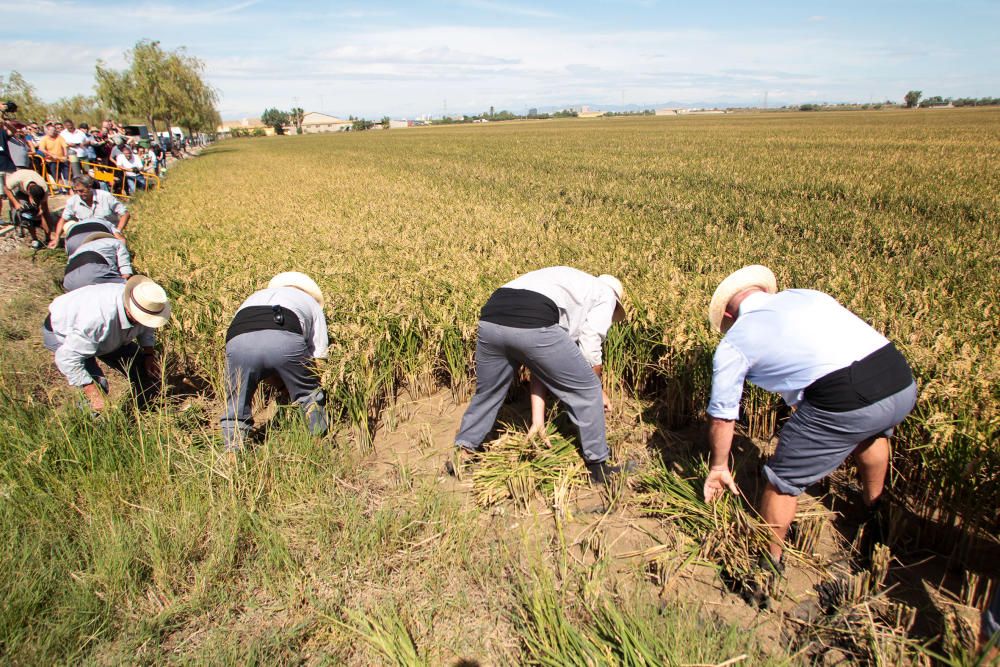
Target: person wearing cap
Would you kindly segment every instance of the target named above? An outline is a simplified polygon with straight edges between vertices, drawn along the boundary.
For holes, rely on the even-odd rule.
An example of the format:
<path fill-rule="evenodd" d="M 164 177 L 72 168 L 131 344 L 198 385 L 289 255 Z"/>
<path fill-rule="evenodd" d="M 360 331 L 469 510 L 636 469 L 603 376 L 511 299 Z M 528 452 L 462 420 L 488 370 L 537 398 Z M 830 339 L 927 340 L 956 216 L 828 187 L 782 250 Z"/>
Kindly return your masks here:
<path fill-rule="evenodd" d="M 140 407 L 144 407 L 157 391 L 160 370 L 155 349 L 155 330 L 166 324 L 170 317 L 170 303 L 164 289 L 146 276 L 134 275 L 124 284 L 100 284 L 83 287 L 58 297 L 51 304 L 42 330 L 44 346 L 55 354 L 55 364 L 71 385 L 82 389 L 93 410 L 98 413 L 104 409 L 104 397 L 109 389 L 108 382 L 97 360 L 121 371 L 129 378 Z"/>
<path fill-rule="evenodd" d="M 38 242 L 36 235 L 36 228 L 40 225 L 47 240 L 50 236 L 49 220 L 50 214 L 48 202 L 48 189 L 44 180 L 36 171 L 29 169 L 19 169 L 5 176 L 3 187 L 3 193 L 10 203 L 12 211 L 16 211 L 37 217 L 37 224 L 33 224 L 30 231 L 33 241 Z"/>
<path fill-rule="evenodd" d="M 49 248 L 55 248 L 64 230 L 66 234 L 67 253 L 71 253 L 69 246 L 71 236 L 96 232 L 107 231 L 124 240 L 124 231 L 130 219 L 130 214 L 125 205 L 111 194 L 96 188 L 94 179 L 87 174 L 73 179 L 73 195 L 67 201 L 61 217 L 58 222 L 52 239 L 49 244 Z M 100 220 L 104 225 L 83 225 L 80 223 L 92 223 Z"/>
<path fill-rule="evenodd" d="M 457 460 L 451 468 L 468 464 L 482 449 L 483 441 L 493 428 L 510 384 L 521 364 L 528 368 L 537 387 L 542 385 L 563 403 L 572 422 L 578 427 L 584 460 L 593 481 L 603 484 L 610 475 L 621 471 L 621 466 L 608 466 L 609 449 L 606 438 L 604 410 L 610 408 L 610 402 L 602 387 L 602 344 L 612 324 L 625 318 L 621 281 L 609 275 L 595 276 L 571 267 L 557 266 L 533 271 L 517 278 L 495 291 L 481 310 L 475 359 L 477 384 L 475 393 L 463 417 L 455 441 Z"/>
<path fill-rule="evenodd" d="M 69 256 L 64 272 L 63 287 L 68 292 L 89 285 L 107 283 L 125 283 L 133 274 L 130 255 L 125 243 L 108 232 L 96 232 L 86 236 L 80 246 Z"/>
<path fill-rule="evenodd" d="M 228 329 L 226 339 L 226 404 L 221 426 L 225 448 L 230 452 L 240 451 L 253 423 L 251 405 L 253 396 L 261 381 L 283 383 L 291 399 L 300 406 L 308 428 L 313 435 L 323 435 L 328 427 L 325 409 L 325 397 L 312 361 L 326 358 L 328 350 L 328 337 L 323 295 L 317 284 L 308 276 L 298 271 L 279 273 L 269 283 L 267 288 L 251 294 L 238 309 Z"/>
<path fill-rule="evenodd" d="M 879 528 L 877 512 L 890 459 L 889 436 L 914 407 L 918 391 L 908 363 L 889 340 L 826 293 L 804 289 L 778 291 L 775 276 L 767 267 L 753 264 L 731 274 L 717 288 L 708 307 L 712 329 L 725 335 L 714 354 L 712 387 L 709 405 L 711 460 L 703 491 L 707 503 L 728 490 L 738 492 L 729 467 L 729 455 L 745 379 L 768 391 L 779 392 L 788 405 L 797 408 L 780 433 L 776 451 L 763 468 L 767 481 L 760 503 L 761 516 L 774 532 L 769 551 L 772 566 L 780 567 L 783 541 L 796 512 L 797 498 L 806 487 L 826 477 L 853 454 L 859 468 L 864 504 L 871 510 L 872 530 Z"/>

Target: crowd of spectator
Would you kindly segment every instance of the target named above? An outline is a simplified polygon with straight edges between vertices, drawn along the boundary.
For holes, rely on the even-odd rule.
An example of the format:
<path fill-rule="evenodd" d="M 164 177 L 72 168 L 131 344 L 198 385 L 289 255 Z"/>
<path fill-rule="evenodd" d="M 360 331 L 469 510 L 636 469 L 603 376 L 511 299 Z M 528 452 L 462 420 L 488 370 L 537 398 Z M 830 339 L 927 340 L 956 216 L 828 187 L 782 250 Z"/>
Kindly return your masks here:
<path fill-rule="evenodd" d="M 4 114 L 0 129 L 0 207 L 6 199 L 10 221 L 19 223 L 30 233 L 35 247 L 56 247 L 74 224 L 83 220 L 105 219 L 115 226 L 114 235 L 120 237 L 128 220 L 126 209 L 116 197 L 156 187 L 159 177 L 166 167 L 168 156 L 181 157 L 189 146 L 183 137 L 169 138 L 150 135 L 146 139 L 111 120 L 105 120 L 96 128 L 67 118 L 62 121 L 26 122 L 15 120 L 11 113 L 17 106 L 7 103 L 0 106 Z M 68 198 L 56 225 L 48 201 L 50 194 L 68 195 Z M 39 231 L 44 235 L 41 241 L 37 235 Z"/>
<path fill-rule="evenodd" d="M 7 156 L 15 169 L 33 169 L 43 175 L 55 194 L 68 194 L 73 178 L 86 174 L 94 175 L 95 167 L 115 167 L 123 172 L 112 171 L 118 178 L 114 184 L 101 184 L 105 189 L 132 194 L 135 190 L 155 187 L 156 180 L 149 175 L 160 176 L 165 167 L 167 154 L 172 150 L 178 152 L 187 148 L 185 140 L 156 137 L 145 140 L 138 136 L 127 133 L 123 127 L 111 120 L 104 120 L 99 127 L 91 127 L 86 123 L 77 124 L 70 118 L 62 121 L 50 120 L 43 123 L 5 120 L 0 133 L 0 155 L 6 150 Z"/>

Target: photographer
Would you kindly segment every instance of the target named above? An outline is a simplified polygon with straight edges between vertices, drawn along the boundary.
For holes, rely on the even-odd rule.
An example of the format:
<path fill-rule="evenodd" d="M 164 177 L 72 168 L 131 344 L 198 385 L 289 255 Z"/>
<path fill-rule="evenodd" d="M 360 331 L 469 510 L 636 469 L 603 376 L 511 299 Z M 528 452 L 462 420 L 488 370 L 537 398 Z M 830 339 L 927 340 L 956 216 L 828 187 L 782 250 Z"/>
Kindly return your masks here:
<path fill-rule="evenodd" d="M 50 238 L 48 192 L 45 182 L 40 175 L 30 169 L 19 169 L 5 176 L 3 187 L 3 193 L 9 200 L 11 207 L 11 219 L 13 223 L 20 223 L 28 229 L 33 241 L 32 246 L 39 249 L 43 244 L 36 236 L 37 227 L 41 227 L 44 233 L 44 241 Z"/>

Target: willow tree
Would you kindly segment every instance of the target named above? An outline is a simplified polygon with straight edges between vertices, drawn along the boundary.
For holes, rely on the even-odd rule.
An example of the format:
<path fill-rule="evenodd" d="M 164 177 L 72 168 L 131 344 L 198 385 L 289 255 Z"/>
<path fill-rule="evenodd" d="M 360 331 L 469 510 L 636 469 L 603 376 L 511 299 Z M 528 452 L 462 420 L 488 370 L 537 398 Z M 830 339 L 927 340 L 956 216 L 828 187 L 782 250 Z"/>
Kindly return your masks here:
<path fill-rule="evenodd" d="M 173 51 L 163 51 L 158 41 L 141 40 L 126 55 L 127 69 L 120 71 L 107 68 L 102 61 L 98 61 L 95 74 L 97 95 L 101 102 L 121 116 L 144 118 L 150 129 L 155 133 L 157 120 L 164 121 L 169 131 L 175 120 L 199 125 L 199 130 L 216 119 L 217 93 L 201 79 L 204 68 L 202 61 L 187 54 L 183 47 Z"/>

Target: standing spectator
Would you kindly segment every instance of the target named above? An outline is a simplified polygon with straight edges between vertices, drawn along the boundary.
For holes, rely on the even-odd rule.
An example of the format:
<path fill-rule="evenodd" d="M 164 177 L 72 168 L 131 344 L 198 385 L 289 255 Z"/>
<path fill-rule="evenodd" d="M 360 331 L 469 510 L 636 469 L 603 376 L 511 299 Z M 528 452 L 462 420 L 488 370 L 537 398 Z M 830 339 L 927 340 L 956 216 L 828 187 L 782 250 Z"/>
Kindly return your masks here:
<path fill-rule="evenodd" d="M 86 138 L 82 150 L 81 159 L 92 162 L 96 159 L 96 152 L 94 146 L 94 137 L 87 123 L 81 123 L 79 126 L 79 130 L 84 133 Z"/>
<path fill-rule="evenodd" d="M 17 168 L 11 156 L 9 148 L 9 139 L 13 133 L 13 122 L 4 118 L 0 124 L 0 186 L 5 187 L 6 178 L 11 174 L 15 172 Z M 4 107 L 5 110 L 12 103 L 8 102 Z M 0 199 L 0 207 L 2 207 L 2 199 Z"/>
<path fill-rule="evenodd" d="M 65 129 L 61 131 L 59 135 L 63 138 L 66 143 L 68 148 L 67 152 L 71 171 L 71 175 L 74 179 L 82 173 L 80 164 L 80 160 L 85 157 L 85 150 L 89 142 L 87 134 L 80 129 L 76 128 L 73 120 L 65 118 L 64 123 Z"/>
<path fill-rule="evenodd" d="M 73 196 L 68 199 L 48 248 L 55 248 L 65 227 L 67 238 L 67 252 L 71 253 L 70 237 L 84 232 L 73 228 L 80 222 L 100 219 L 108 223 L 115 234 L 123 238 L 123 232 L 131 217 L 124 204 L 109 193 L 94 187 L 94 179 L 89 176 L 81 176 L 73 180 Z M 85 231 L 108 231 L 94 228 Z"/>
<path fill-rule="evenodd" d="M 44 157 L 47 171 L 49 176 L 54 182 L 60 194 L 65 193 L 65 185 L 68 179 L 68 147 L 65 141 L 60 135 L 55 124 L 51 122 L 45 124 L 45 136 L 38 142 L 38 147 Z"/>
<path fill-rule="evenodd" d="M 126 189 L 129 195 L 133 195 L 138 186 L 146 190 L 146 180 L 142 175 L 143 165 L 142 160 L 133 154 L 131 147 L 127 144 L 121 146 L 121 151 L 115 161 L 116 165 L 125 173 L 126 185 Z"/>
<path fill-rule="evenodd" d="M 94 161 L 100 164 L 107 165 L 111 165 L 110 156 L 111 147 L 110 142 L 104 132 L 95 128 L 91 133 L 91 147 L 94 153 Z"/>
<path fill-rule="evenodd" d="M 159 176 L 165 168 L 165 153 L 159 140 L 154 140 L 150 151 L 153 155 L 155 162 L 155 173 Z"/>
<path fill-rule="evenodd" d="M 27 130 L 26 126 L 22 123 L 15 121 L 11 123 L 12 133 L 9 134 L 7 142 L 7 149 L 9 150 L 11 159 L 17 169 L 27 169 L 31 168 L 30 155 L 31 150 L 25 138 Z"/>

